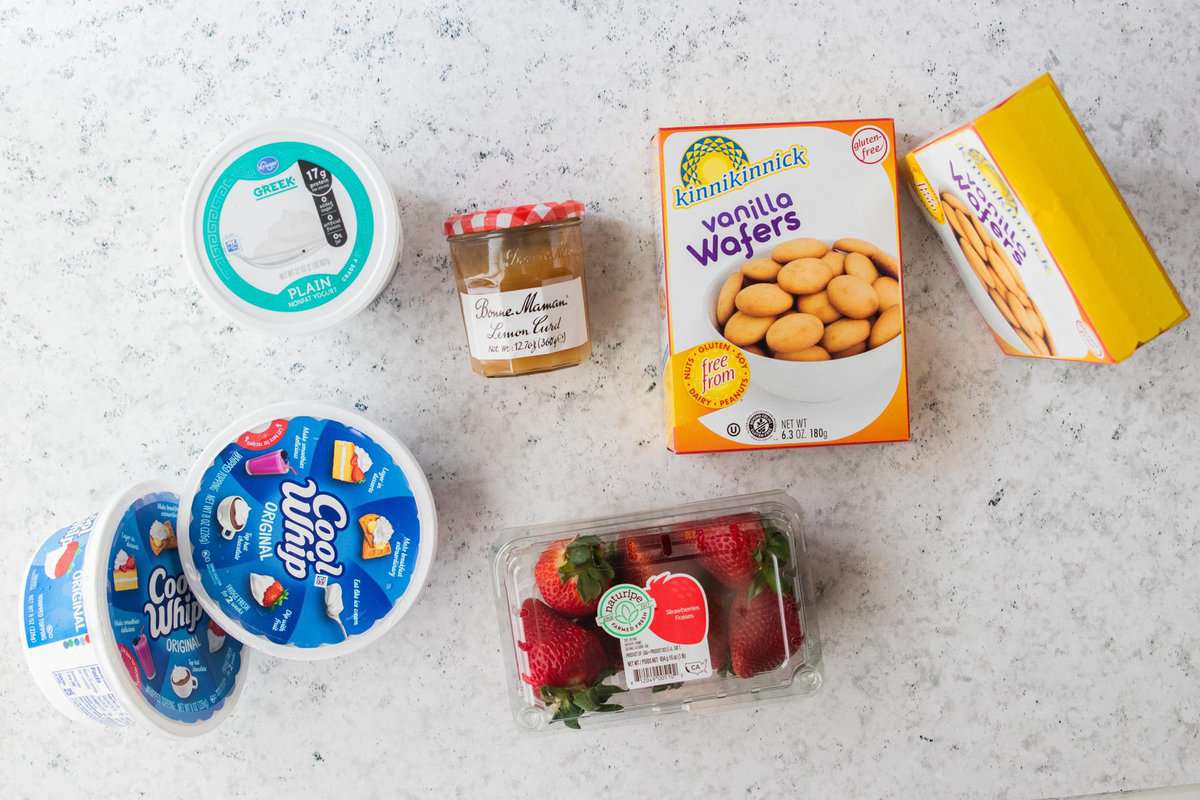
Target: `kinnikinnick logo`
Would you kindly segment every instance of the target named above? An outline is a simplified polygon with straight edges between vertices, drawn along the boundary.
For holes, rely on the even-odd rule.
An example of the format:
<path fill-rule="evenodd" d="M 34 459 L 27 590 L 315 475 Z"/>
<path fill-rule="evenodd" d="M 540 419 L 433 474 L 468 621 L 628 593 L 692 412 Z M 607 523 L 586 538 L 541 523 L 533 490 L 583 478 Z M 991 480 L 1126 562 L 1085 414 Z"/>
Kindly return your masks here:
<path fill-rule="evenodd" d="M 794 143 L 788 148 L 775 150 L 769 157 L 751 162 L 743 147 L 737 142 L 724 136 L 710 135 L 696 140 L 684 151 L 680 164 L 680 185 L 673 188 L 674 208 L 686 208 L 744 187 L 756 181 L 782 171 L 809 166 L 806 147 Z"/>

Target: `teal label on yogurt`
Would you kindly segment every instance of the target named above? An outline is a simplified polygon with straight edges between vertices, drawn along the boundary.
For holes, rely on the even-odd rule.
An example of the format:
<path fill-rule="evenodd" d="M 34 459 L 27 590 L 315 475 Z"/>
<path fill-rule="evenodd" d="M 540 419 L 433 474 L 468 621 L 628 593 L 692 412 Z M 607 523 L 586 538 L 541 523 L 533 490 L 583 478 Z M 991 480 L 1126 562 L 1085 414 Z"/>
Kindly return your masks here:
<path fill-rule="evenodd" d="M 100 565 L 105 572 L 110 621 L 118 652 L 133 685 L 151 707 L 168 718 L 187 723 L 209 719 L 233 691 L 241 665 L 241 644 L 224 633 L 202 610 L 183 573 L 177 546 L 176 522 L 179 498 L 170 492 L 145 495 L 129 506 L 118 524 L 107 559 Z"/>
<path fill-rule="evenodd" d="M 338 156 L 320 147 L 302 142 L 284 141 L 259 146 L 240 155 L 221 171 L 205 199 L 202 220 L 203 251 L 210 267 L 227 290 L 242 301 L 263 310 L 286 313 L 312 309 L 334 300 L 359 277 L 367 261 L 374 235 L 374 218 L 367 190 L 355 172 Z"/>
<path fill-rule="evenodd" d="M 365 632 L 386 616 L 410 587 L 423 539 L 416 502 L 405 474 L 385 448 L 359 430 L 333 420 L 302 416 L 274 420 L 261 431 L 248 431 L 225 445 L 206 468 L 192 501 L 188 535 L 194 564 L 206 594 L 249 633 L 276 643 L 306 648 L 338 643 Z"/>

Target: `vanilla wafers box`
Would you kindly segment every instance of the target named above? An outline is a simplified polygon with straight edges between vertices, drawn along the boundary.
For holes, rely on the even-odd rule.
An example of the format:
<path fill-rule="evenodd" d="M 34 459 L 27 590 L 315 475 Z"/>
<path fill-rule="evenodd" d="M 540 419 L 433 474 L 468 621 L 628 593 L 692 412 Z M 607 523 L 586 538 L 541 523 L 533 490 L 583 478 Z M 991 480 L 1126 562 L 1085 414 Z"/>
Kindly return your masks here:
<path fill-rule="evenodd" d="M 907 184 L 949 252 L 970 295 L 1003 352 L 1012 355 L 1114 364 L 1189 315 L 1112 179 L 1050 76 L 1044 75 L 975 118 L 914 148 L 903 161 Z"/>
<path fill-rule="evenodd" d="M 894 130 L 889 118 L 830 121 L 661 128 L 653 139 L 661 242 L 662 373 L 668 447 L 677 454 L 898 441 L 909 438 L 903 299 Z"/>

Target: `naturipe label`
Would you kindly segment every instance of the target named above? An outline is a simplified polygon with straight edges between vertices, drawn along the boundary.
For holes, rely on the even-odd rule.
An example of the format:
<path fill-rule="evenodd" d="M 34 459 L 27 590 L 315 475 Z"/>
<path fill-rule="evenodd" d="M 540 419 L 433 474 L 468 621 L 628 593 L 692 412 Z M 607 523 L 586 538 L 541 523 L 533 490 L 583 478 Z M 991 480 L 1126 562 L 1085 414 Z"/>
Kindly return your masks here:
<path fill-rule="evenodd" d="M 602 630 L 620 640 L 624 672 L 630 690 L 708 678 L 713 674 L 712 661 L 708 643 L 709 611 L 704 588 L 697 579 L 688 574 L 665 572 L 650 577 L 644 589 L 632 584 L 620 584 L 612 587 L 602 596 L 597 609 L 597 623 Z"/>

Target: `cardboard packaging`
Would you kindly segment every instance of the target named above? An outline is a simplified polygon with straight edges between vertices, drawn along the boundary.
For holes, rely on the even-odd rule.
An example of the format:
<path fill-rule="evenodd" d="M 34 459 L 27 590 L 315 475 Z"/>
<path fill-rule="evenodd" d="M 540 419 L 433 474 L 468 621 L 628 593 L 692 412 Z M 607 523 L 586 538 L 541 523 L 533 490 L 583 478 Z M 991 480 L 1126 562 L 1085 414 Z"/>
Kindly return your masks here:
<path fill-rule="evenodd" d="M 901 259 L 894 130 L 891 119 L 664 128 L 654 138 L 662 238 L 660 285 L 667 445 L 676 453 L 689 453 L 907 440 L 909 433 Z"/>
<path fill-rule="evenodd" d="M 974 119 L 918 146 L 905 157 L 906 182 L 946 246 L 970 294 L 1003 351 L 1011 355 L 1115 363 L 1189 315 L 1178 294 L 1051 77 L 1047 73 Z"/>

